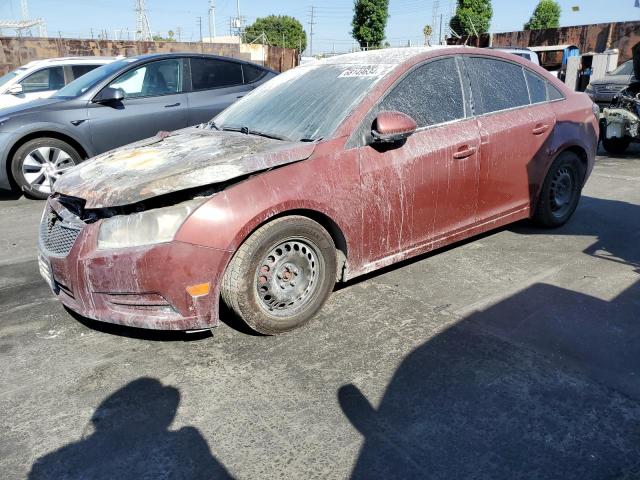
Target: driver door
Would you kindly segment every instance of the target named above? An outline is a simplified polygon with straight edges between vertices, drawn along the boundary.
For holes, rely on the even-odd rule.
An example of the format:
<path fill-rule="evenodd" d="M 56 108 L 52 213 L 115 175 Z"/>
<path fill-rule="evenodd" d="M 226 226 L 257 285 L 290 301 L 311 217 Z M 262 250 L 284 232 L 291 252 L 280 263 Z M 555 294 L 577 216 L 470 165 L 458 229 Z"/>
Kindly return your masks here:
<path fill-rule="evenodd" d="M 90 103 L 89 108 L 89 121 L 92 140 L 97 154 L 108 150 L 156 135 L 160 131 L 171 131 L 187 127 L 188 102 L 186 93 L 183 93 L 183 59 L 173 58 L 149 62 L 125 72 L 109 84 L 111 88 L 124 90 L 125 98 L 120 102 L 109 104 Z"/>
<path fill-rule="evenodd" d="M 363 220 L 364 248 L 367 262 L 372 263 L 390 257 L 403 255 L 428 243 L 443 240 L 452 233 L 469 227 L 475 223 L 478 188 L 478 156 L 480 137 L 477 122 L 471 118 L 457 60 L 453 57 L 446 57 L 428 62 L 414 69 L 396 84 L 365 121 L 364 127 L 371 131 L 372 123 L 378 111 L 399 111 L 412 117 L 418 125 L 417 131 L 402 144 L 385 147 L 368 141 L 359 150 L 361 181 L 364 204 Z"/>

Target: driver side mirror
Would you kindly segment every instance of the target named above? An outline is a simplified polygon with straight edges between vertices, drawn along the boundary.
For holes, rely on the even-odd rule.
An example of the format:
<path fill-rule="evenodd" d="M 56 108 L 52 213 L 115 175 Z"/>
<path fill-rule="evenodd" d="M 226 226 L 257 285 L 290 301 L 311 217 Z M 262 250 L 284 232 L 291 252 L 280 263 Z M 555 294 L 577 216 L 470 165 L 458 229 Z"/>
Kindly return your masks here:
<path fill-rule="evenodd" d="M 371 133 L 376 144 L 384 143 L 383 144 L 397 143 L 405 140 L 413 134 L 414 134 L 417 128 L 417 124 L 413 118 L 399 111 L 382 111 L 377 116 Z"/>
<path fill-rule="evenodd" d="M 124 90 L 120 88 L 116 88 L 106 87 L 95 97 L 94 102 L 102 104 L 119 103 L 125 98 L 125 94 Z"/>
<path fill-rule="evenodd" d="M 20 95 L 24 93 L 23 86 L 20 84 L 16 84 L 12 86 L 7 90 L 8 95 L 9 94 L 14 95 Z"/>

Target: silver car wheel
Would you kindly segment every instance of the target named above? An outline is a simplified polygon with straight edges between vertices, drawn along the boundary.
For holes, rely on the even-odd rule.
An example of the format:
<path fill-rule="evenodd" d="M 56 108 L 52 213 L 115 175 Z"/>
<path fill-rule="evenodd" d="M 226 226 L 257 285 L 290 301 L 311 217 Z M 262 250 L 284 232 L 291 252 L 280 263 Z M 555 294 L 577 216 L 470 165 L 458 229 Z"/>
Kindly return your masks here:
<path fill-rule="evenodd" d="M 48 147 L 40 147 L 32 151 L 27 155 L 22 163 L 22 173 L 26 181 L 32 189 L 49 195 L 53 189 L 53 185 L 58 178 L 75 165 L 74 161 L 68 153 L 61 149 L 54 147 Z"/>

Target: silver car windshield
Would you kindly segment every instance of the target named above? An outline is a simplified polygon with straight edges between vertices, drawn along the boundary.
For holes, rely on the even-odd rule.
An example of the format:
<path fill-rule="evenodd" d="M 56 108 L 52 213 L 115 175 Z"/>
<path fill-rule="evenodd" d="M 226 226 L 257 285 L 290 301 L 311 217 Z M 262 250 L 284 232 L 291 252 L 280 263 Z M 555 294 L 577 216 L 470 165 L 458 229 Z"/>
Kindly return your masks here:
<path fill-rule="evenodd" d="M 296 68 L 280 75 L 269 81 L 218 115 L 214 120 L 219 129 L 240 130 L 295 141 L 311 141 L 329 137 L 356 106 L 394 66 L 388 65 L 316 64 Z"/>
<path fill-rule="evenodd" d="M 0 86 L 4 85 L 5 84 L 11 80 L 15 78 L 25 71 L 27 70 L 25 69 L 16 69 L 18 70 L 11 71 L 0 77 Z"/>
<path fill-rule="evenodd" d="M 609 73 L 609 75 L 633 75 L 634 71 L 633 66 L 633 62 L 631 61 L 627 61 L 614 70 Z"/>

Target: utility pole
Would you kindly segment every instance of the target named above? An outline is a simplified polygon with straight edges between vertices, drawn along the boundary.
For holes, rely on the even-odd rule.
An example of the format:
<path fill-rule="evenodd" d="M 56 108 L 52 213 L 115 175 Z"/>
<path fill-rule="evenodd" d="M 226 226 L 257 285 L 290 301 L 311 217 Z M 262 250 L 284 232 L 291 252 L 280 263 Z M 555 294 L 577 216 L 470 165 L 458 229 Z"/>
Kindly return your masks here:
<path fill-rule="evenodd" d="M 314 21 L 315 13 L 315 7 L 312 5 L 310 8 L 310 20 L 308 24 L 310 25 L 310 37 L 309 50 L 309 54 L 312 58 L 313 54 L 313 45 L 314 25 L 317 23 Z"/>
<path fill-rule="evenodd" d="M 176 26 L 176 33 L 178 40 L 178 42 L 181 42 L 181 39 L 182 27 L 178 26 L 177 28 Z"/>
<path fill-rule="evenodd" d="M 443 14 L 440 14 L 440 20 L 439 37 L 439 45 L 442 45 L 442 32 L 443 18 Z"/>
<path fill-rule="evenodd" d="M 200 40 L 202 52 L 204 52 L 203 38 L 202 33 L 202 16 L 201 16 L 196 17 L 196 18 L 198 22 L 200 38 Z"/>
<path fill-rule="evenodd" d="M 215 13 L 215 0 L 209 0 L 209 37 L 210 37 L 212 42 L 214 41 L 213 40 L 216 36 Z"/>
<path fill-rule="evenodd" d="M 439 0 L 434 0 L 433 2 L 432 23 L 432 41 L 437 28 L 439 18 L 440 2 Z M 438 44 L 440 43 L 438 40 Z"/>

